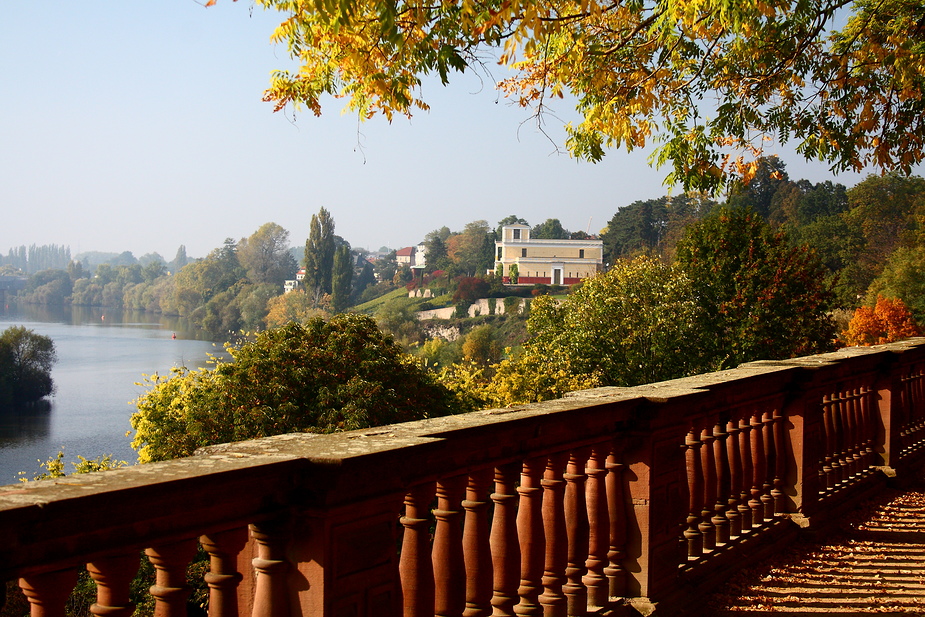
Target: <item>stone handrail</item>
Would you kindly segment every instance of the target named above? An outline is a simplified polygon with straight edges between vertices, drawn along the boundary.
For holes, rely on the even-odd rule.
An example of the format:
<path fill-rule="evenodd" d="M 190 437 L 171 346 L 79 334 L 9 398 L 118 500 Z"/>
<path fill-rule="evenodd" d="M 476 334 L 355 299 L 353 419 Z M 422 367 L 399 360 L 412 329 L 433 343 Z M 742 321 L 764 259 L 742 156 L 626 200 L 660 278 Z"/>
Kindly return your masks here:
<path fill-rule="evenodd" d="M 544 403 L 329 435 L 295 434 L 211 447 L 190 458 L 0 488 L 0 572 L 6 580 L 17 578 L 36 615 L 61 615 L 79 568 L 86 568 L 99 587 L 95 615 L 131 615 L 127 591 L 142 551 L 155 566 L 157 615 L 185 615 L 186 569 L 198 542 L 211 558 L 209 615 L 418 616 L 588 615 L 627 601 L 670 605 L 724 577 L 745 558 L 759 556 L 803 526 L 812 526 L 881 486 L 885 477 L 914 468 L 925 452 L 925 339 L 775 362 L 755 362 L 731 370 L 632 388 L 598 388 Z"/>

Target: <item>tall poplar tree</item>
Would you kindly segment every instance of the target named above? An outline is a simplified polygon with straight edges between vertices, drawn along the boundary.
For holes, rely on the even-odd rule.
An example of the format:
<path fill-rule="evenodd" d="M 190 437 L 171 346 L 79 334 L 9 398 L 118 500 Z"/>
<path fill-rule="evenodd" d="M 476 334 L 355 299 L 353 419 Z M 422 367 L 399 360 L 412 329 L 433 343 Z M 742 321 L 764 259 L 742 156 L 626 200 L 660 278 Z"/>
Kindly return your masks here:
<path fill-rule="evenodd" d="M 352 256 L 348 245 L 340 245 L 336 250 L 334 255 L 332 279 L 332 305 L 335 312 L 342 312 L 349 306 L 351 294 L 351 286 L 353 271 Z"/>
<path fill-rule="evenodd" d="M 332 274 L 334 263 L 335 244 L 334 237 L 334 221 L 329 211 L 322 207 L 317 215 L 313 215 L 311 220 L 309 237 L 306 242 L 304 254 L 304 266 L 306 270 L 304 285 L 308 290 L 318 289 L 323 293 L 332 293 Z"/>
<path fill-rule="evenodd" d="M 180 245 L 178 249 L 175 257 L 172 263 L 172 270 L 176 272 L 183 268 L 188 263 L 188 259 L 186 251 L 185 245 Z"/>

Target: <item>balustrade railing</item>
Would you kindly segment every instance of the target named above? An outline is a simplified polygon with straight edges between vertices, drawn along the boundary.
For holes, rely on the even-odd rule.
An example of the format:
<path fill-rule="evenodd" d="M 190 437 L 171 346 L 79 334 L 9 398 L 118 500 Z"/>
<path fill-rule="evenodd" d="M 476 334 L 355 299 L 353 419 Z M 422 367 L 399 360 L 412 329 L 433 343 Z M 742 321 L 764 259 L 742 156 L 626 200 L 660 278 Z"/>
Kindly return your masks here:
<path fill-rule="evenodd" d="M 315 616 L 564 617 L 594 615 L 625 601 L 674 602 L 794 534 L 798 525 L 812 525 L 883 483 L 879 468 L 902 474 L 925 458 L 925 340 L 919 340 L 778 362 L 754 362 L 732 370 L 632 388 L 599 388 L 545 403 L 330 435 L 288 435 L 214 447 L 186 459 L 0 488 L 0 572 L 6 580 L 17 579 L 34 615 L 61 615 L 80 568 L 98 585 L 93 615 L 132 615 L 129 587 L 142 557 L 152 562 L 155 615 L 184 615 L 188 604 L 187 568 L 199 545 L 208 557 L 209 616 Z"/>

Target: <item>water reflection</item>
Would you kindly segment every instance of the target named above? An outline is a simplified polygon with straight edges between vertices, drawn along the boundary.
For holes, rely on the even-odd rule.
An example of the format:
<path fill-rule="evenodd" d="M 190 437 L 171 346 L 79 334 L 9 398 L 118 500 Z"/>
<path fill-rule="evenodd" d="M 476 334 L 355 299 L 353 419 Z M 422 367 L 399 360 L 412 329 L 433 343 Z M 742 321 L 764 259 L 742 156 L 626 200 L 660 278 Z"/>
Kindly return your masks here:
<path fill-rule="evenodd" d="M 50 433 L 51 420 L 53 405 L 49 400 L 42 400 L 32 404 L 5 407 L 0 405 L 0 449 L 12 444 L 28 443 L 46 438 Z"/>
<path fill-rule="evenodd" d="M 9 306 L 0 306 L 0 323 L 22 321 L 46 323 L 56 323 L 77 326 L 121 327 L 140 328 L 165 331 L 176 334 L 178 338 L 188 340 L 211 341 L 210 334 L 194 326 L 186 318 L 156 314 L 140 311 L 95 307 L 76 306 L 68 307 L 51 307 L 36 305 L 26 305 L 21 307 Z"/>

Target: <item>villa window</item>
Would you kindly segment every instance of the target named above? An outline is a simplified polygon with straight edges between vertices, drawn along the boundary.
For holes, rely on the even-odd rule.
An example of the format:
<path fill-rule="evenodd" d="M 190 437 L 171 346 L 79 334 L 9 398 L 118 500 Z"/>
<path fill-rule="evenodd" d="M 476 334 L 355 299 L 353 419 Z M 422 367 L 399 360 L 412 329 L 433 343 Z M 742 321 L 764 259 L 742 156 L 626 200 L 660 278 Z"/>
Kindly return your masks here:
<path fill-rule="evenodd" d="M 520 240 L 521 238 L 521 230 L 519 229 L 514 229 L 513 232 L 513 239 L 516 240 Z"/>
<path fill-rule="evenodd" d="M 521 257 L 527 257 L 527 250 L 526 248 L 522 248 L 521 251 Z"/>
<path fill-rule="evenodd" d="M 585 251 L 584 249 L 580 249 L 579 252 L 579 258 L 583 259 L 584 257 L 585 259 Z"/>

